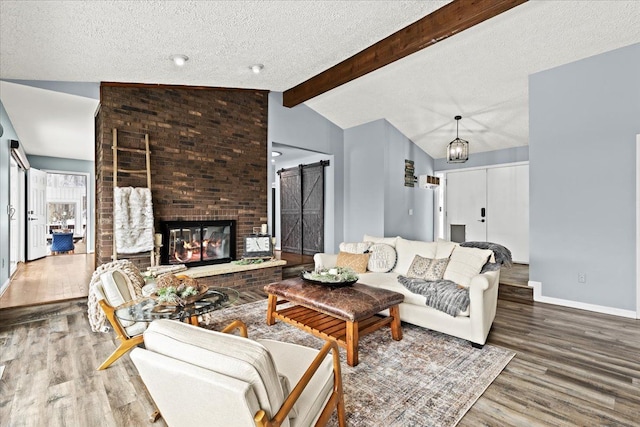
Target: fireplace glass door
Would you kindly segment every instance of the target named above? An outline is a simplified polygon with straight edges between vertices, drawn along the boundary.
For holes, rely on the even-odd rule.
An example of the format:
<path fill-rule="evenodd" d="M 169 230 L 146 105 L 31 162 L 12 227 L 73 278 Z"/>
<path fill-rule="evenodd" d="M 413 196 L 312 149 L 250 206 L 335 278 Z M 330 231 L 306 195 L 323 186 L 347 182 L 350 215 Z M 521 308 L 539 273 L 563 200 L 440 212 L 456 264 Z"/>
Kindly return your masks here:
<path fill-rule="evenodd" d="M 191 221 L 169 221 L 163 223 L 163 240 L 164 244 L 161 252 L 162 264 L 183 264 L 193 266 L 229 262 L 235 258 L 235 224 L 228 221 L 197 222 Z"/>

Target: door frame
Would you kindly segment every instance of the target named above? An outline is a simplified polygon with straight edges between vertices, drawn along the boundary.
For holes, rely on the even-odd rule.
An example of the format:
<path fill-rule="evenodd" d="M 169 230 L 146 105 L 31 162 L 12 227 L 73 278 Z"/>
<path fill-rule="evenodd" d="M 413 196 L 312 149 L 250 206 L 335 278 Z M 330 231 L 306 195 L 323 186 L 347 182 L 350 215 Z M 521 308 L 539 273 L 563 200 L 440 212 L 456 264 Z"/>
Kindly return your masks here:
<path fill-rule="evenodd" d="M 442 225 L 439 219 L 441 215 L 446 215 L 445 211 L 447 204 L 447 194 L 446 190 L 447 174 L 450 173 L 487 169 L 525 165 L 530 165 L 528 160 L 524 161 L 496 164 L 483 166 L 463 167 L 450 169 L 438 170 L 434 171 L 435 176 L 441 177 L 441 184 L 439 190 L 442 196 L 437 198 L 437 203 L 434 203 L 434 218 L 438 218 L 434 227 L 434 237 L 446 239 L 449 235 L 446 231 L 446 218 L 443 218 Z M 639 308 L 640 306 L 640 298 L 639 300 Z"/>
<path fill-rule="evenodd" d="M 640 134 L 636 134 L 636 139 L 636 319 L 640 319 Z"/>

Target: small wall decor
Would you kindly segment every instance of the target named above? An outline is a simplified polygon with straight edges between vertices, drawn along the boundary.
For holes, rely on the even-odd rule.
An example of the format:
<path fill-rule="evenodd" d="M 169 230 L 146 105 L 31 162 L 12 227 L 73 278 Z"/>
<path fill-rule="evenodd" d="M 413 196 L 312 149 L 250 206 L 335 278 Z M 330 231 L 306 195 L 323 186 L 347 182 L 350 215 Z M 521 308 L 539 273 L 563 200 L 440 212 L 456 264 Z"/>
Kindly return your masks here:
<path fill-rule="evenodd" d="M 415 172 L 414 161 L 405 159 L 405 167 L 404 182 L 404 186 L 409 187 L 414 187 L 416 178 L 414 175 Z"/>
<path fill-rule="evenodd" d="M 426 189 L 434 189 L 438 187 L 440 183 L 440 178 L 438 177 L 427 175 L 420 175 L 418 180 L 419 184 L 419 188 Z"/>

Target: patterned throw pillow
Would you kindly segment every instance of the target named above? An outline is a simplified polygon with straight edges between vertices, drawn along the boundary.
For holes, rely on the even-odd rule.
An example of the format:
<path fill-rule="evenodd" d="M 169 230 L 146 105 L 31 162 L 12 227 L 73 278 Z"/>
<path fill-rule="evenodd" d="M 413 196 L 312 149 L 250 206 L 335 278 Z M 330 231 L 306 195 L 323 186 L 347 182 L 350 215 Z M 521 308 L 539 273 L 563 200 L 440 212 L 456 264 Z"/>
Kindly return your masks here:
<path fill-rule="evenodd" d="M 370 257 L 368 263 L 368 270 L 374 272 L 386 273 L 392 270 L 396 264 L 397 256 L 395 248 L 390 245 L 382 243 L 375 243 L 369 249 Z"/>
<path fill-rule="evenodd" d="M 445 258 L 437 259 L 432 259 L 425 275 L 424 278 L 429 281 L 441 280 L 442 279 L 447 266 L 449 262 L 449 257 Z"/>
<path fill-rule="evenodd" d="M 336 266 L 339 267 L 347 267 L 352 269 L 356 273 L 366 273 L 367 267 L 370 255 L 369 253 L 361 254 L 353 254 L 345 252 L 339 252 L 337 259 Z"/>
<path fill-rule="evenodd" d="M 433 259 L 423 257 L 416 255 L 408 271 L 406 276 L 412 278 L 421 278 L 429 281 L 433 281 L 442 279 L 447 265 L 449 261 L 449 258 Z"/>
<path fill-rule="evenodd" d="M 422 257 L 418 255 L 415 255 L 413 260 L 407 272 L 406 276 L 410 278 L 424 278 L 425 275 L 430 265 L 431 259 Z"/>

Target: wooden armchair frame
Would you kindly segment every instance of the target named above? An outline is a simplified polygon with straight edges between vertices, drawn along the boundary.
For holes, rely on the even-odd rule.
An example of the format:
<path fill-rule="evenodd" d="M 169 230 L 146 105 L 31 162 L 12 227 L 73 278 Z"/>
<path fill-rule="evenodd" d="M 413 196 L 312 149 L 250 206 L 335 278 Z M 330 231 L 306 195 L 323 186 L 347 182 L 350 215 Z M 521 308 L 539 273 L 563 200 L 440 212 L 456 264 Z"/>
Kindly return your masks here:
<path fill-rule="evenodd" d="M 115 309 L 103 299 L 99 299 L 99 303 L 106 316 L 117 335 L 117 337 L 120 342 L 119 346 L 115 350 L 96 370 L 104 370 L 126 353 L 139 344 L 143 343 L 143 338 L 142 334 L 133 337 L 129 337 L 120 323 L 115 316 Z"/>
<path fill-rule="evenodd" d="M 346 427 L 344 401 L 339 354 L 337 343 L 331 341 L 327 341 L 294 388 L 286 398 L 281 407 L 272 419 L 269 420 L 264 410 L 261 410 L 255 415 L 254 420 L 257 427 L 277 427 L 282 424 L 309 382 L 329 352 L 332 352 L 333 360 L 334 382 L 333 391 L 318 420 L 315 426 L 325 426 L 328 422 L 334 410 L 337 410 L 338 422 L 340 427 Z"/>

